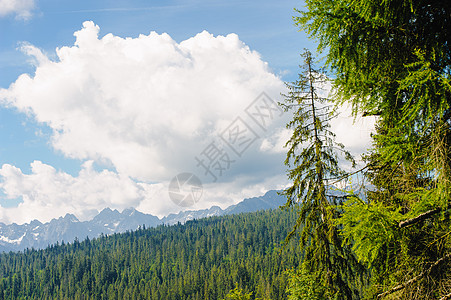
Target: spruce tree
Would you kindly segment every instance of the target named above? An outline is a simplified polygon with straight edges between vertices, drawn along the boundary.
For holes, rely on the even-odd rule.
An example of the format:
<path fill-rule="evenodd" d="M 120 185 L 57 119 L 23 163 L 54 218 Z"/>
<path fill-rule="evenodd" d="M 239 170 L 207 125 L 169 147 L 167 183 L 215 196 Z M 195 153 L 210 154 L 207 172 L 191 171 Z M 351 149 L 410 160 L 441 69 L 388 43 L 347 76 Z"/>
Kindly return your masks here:
<path fill-rule="evenodd" d="M 315 69 L 313 59 L 310 52 L 306 51 L 303 56 L 305 63 L 297 81 L 287 84 L 288 92 L 285 103 L 281 104 L 286 111 L 294 109 L 293 118 L 286 126 L 294 131 L 286 146 L 288 150 L 285 164 L 290 167 L 287 177 L 294 183 L 283 192 L 287 197 L 286 207 L 296 207 L 299 211 L 299 216 L 297 222 L 287 240 L 295 236 L 296 232 L 300 230 L 300 242 L 305 251 L 305 256 L 298 276 L 310 276 L 308 282 L 313 282 L 317 284 L 316 291 L 321 293 L 320 298 L 327 299 L 353 299 L 356 294 L 352 287 L 353 269 L 355 261 L 348 247 L 343 247 L 341 238 L 334 221 L 339 215 L 339 205 L 343 198 L 329 195 L 332 188 L 330 184 L 334 179 L 342 177 L 345 173 L 340 167 L 337 151 L 354 165 L 354 160 L 341 144 L 335 142 L 335 135 L 330 129 L 329 120 L 335 116 L 328 104 L 328 99 L 320 96 L 318 88 L 326 83 L 326 78 L 321 71 Z M 296 287 L 292 287 L 291 294 L 295 293 Z M 294 282 L 307 282 L 303 279 Z M 300 293 L 297 297 L 303 297 Z"/>

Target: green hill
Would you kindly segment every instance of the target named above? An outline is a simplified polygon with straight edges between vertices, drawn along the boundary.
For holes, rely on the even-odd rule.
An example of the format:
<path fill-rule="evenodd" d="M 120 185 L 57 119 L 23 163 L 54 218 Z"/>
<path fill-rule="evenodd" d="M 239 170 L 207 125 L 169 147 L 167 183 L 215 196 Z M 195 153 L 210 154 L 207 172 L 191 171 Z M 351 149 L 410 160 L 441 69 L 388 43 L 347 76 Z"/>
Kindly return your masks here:
<path fill-rule="evenodd" d="M 279 210 L 269 210 L 250 213 L 210 218 L 190 221 L 183 225 L 165 226 L 106 236 L 92 240 L 76 241 L 71 244 L 55 245 L 43 250 L 27 250 L 17 253 L 0 254 L 0 299 L 161 299 L 222 299 L 236 284 L 247 292 L 252 291 L 254 298 L 269 299 L 285 299 L 286 276 L 284 270 L 295 267 L 300 260 L 301 251 L 295 242 L 289 245 L 280 253 L 281 244 L 296 220 L 296 213 Z"/>

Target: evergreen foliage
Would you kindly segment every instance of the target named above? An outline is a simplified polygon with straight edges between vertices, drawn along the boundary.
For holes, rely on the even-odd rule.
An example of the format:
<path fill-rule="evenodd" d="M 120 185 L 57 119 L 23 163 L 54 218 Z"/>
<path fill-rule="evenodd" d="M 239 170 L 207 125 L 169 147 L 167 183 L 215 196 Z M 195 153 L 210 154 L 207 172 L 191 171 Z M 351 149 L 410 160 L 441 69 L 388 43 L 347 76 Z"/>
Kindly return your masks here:
<path fill-rule="evenodd" d="M 358 297 L 358 293 L 353 286 L 354 270 L 358 265 L 349 248 L 342 245 L 342 239 L 334 222 L 339 216 L 339 207 L 343 198 L 330 195 L 326 192 L 331 188 L 329 182 L 346 174 L 339 166 L 337 150 L 343 153 L 346 158 L 354 165 L 354 161 L 349 153 L 345 151 L 343 145 L 335 142 L 335 135 L 330 129 L 329 121 L 333 116 L 326 102 L 328 99 L 319 96 L 318 87 L 326 82 L 326 78 L 320 71 L 315 69 L 313 60 L 310 52 L 306 51 L 303 55 L 305 62 L 298 80 L 287 85 L 288 91 L 286 102 L 281 104 L 286 110 L 294 109 L 294 118 L 287 124 L 287 128 L 293 129 L 293 134 L 287 143 L 288 151 L 285 163 L 291 168 L 288 172 L 288 177 L 294 183 L 283 192 L 287 197 L 286 207 L 298 207 L 299 215 L 296 225 L 288 236 L 287 240 L 293 237 L 298 229 L 302 228 L 300 232 L 300 244 L 306 252 L 299 275 L 302 283 L 306 278 L 320 287 L 313 292 L 323 299 L 352 299 Z M 300 297 L 307 300 L 311 296 Z"/>
<path fill-rule="evenodd" d="M 250 300 L 252 296 L 253 293 L 252 292 L 248 293 L 245 293 L 243 289 L 238 288 L 238 286 L 237 286 L 227 294 L 225 299 L 222 300 Z"/>
<path fill-rule="evenodd" d="M 377 130 L 373 137 L 373 147 L 365 157 L 368 169 L 366 177 L 375 189 L 367 192 L 366 199 L 351 198 L 344 207 L 344 214 L 338 221 L 343 227 L 342 233 L 361 261 L 366 263 L 372 274 L 372 284 L 368 291 L 368 297 L 392 297 L 398 299 L 437 299 L 451 295 L 451 278 L 449 258 L 451 251 L 451 238 L 449 213 L 451 193 L 451 33 L 449 26 L 451 19 L 451 6 L 440 0 L 408 0 L 369 1 L 329 0 L 324 1 L 306 0 L 306 9 L 295 20 L 300 27 L 319 40 L 319 51 L 327 51 L 327 65 L 335 74 L 336 104 L 351 101 L 355 115 L 361 113 L 378 116 Z"/>
<path fill-rule="evenodd" d="M 54 245 L 44 250 L 25 250 L 25 252 L 0 254 L 0 299 L 173 299 L 265 299 L 285 299 L 286 277 L 285 270 L 297 266 L 302 250 L 293 242 L 281 253 L 280 246 L 296 219 L 296 213 L 277 210 L 273 210 L 189 221 L 184 225 L 165 226 L 106 236 L 94 240 L 75 241 L 71 244 Z"/>

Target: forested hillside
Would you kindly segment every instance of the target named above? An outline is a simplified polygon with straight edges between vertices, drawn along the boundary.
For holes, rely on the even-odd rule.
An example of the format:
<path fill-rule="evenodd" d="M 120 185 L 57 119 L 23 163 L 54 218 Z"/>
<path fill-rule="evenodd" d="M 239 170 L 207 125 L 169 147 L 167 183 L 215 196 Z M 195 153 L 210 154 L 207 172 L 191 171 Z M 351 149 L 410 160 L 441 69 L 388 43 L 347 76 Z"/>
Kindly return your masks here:
<path fill-rule="evenodd" d="M 89 299 L 222 299 L 237 286 L 248 293 L 253 291 L 253 298 L 268 299 L 285 299 L 286 275 L 285 270 L 297 266 L 300 260 L 301 252 L 295 241 L 280 252 L 281 244 L 297 218 L 296 213 L 279 210 L 267 210 L 258 212 L 188 221 L 185 225 L 163 226 L 107 236 L 92 240 L 76 241 L 72 244 L 55 245 L 43 250 L 29 250 L 19 253 L 0 254 L 0 299 L 48 299 L 52 298 Z"/>

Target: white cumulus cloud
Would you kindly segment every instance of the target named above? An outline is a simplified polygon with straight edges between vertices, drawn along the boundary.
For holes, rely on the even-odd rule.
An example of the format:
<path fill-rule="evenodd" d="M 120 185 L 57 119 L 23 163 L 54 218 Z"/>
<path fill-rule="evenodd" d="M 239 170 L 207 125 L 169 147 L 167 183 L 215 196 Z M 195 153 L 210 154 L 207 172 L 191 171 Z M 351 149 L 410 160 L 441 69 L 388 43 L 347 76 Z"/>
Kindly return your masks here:
<path fill-rule="evenodd" d="M 24 20 L 28 19 L 32 16 L 32 12 L 35 7 L 35 1 L 33 0 L 0 0 L 0 17 L 2 17 L 11 14 L 15 14 L 17 19 L 24 19 Z"/>
<path fill-rule="evenodd" d="M 173 175 L 205 147 L 206 139 L 217 136 L 223 126 L 232 121 L 262 90 L 277 98 L 283 86 L 281 80 L 274 75 L 256 52 L 252 51 L 234 34 L 214 37 L 206 31 L 178 44 L 167 34 L 152 33 L 134 38 L 122 38 L 109 34 L 99 39 L 99 27 L 92 22 L 85 22 L 82 29 L 75 33 L 76 39 L 74 46 L 56 49 L 58 61 L 50 61 L 36 48 L 30 45 L 24 45 L 24 51 L 36 58 L 37 67 L 34 76 L 23 74 L 6 90 L 0 90 L 0 99 L 53 129 L 52 146 L 70 158 L 97 160 L 111 163 L 119 173 L 145 180 L 163 180 Z"/>
<path fill-rule="evenodd" d="M 56 49 L 57 58 L 54 62 L 36 47 L 27 43 L 22 43 L 22 51 L 31 57 L 36 69 L 34 74 L 23 74 L 7 89 L 0 89 L 0 101 L 4 106 L 13 107 L 52 129 L 50 145 L 67 157 L 91 161 L 113 167 L 114 171 L 99 173 L 85 166 L 78 177 L 56 171 L 53 167 L 37 162 L 32 163 L 32 174 L 26 174 L 12 165 L 4 165 L 0 174 L 3 179 L 2 189 L 8 198 L 23 197 L 23 202 L 17 208 L 19 214 L 11 213 L 15 208 L 3 209 L 3 221 L 14 215 L 14 220 L 23 221 L 35 218 L 46 219 L 70 212 L 84 218 L 106 206 L 120 208 L 133 206 L 145 212 L 161 215 L 179 210 L 168 198 L 167 185 L 171 178 L 181 172 L 197 172 L 208 189 L 202 198 L 209 200 L 198 204 L 200 209 L 215 204 L 231 204 L 245 196 L 254 196 L 243 191 L 260 191 L 262 182 L 283 172 L 281 154 L 259 152 L 258 146 L 263 136 L 272 134 L 284 122 L 282 117 L 273 126 L 262 129 L 245 113 L 245 109 L 263 92 L 277 102 L 284 85 L 280 79 L 273 74 L 257 52 L 251 50 L 234 34 L 215 36 L 205 31 L 178 44 L 167 34 L 152 33 L 134 38 L 123 38 L 110 34 L 99 38 L 99 27 L 89 20 L 74 34 L 76 38 L 74 45 Z M 222 148 L 228 147 L 219 136 L 239 116 L 256 132 L 255 141 L 240 157 L 229 149 L 230 163 L 226 172 L 217 173 L 230 186 L 216 185 L 195 160 L 212 143 Z M 120 188 L 122 184 L 130 193 L 119 192 L 113 198 L 109 186 Z M 93 181 L 97 190 L 83 189 L 83 184 L 92 185 Z M 36 185 L 40 178 L 46 178 L 48 184 Z M 151 185 L 144 182 L 160 182 Z"/>
<path fill-rule="evenodd" d="M 168 195 L 168 183 L 172 177 L 182 172 L 192 172 L 200 177 L 204 185 L 203 198 L 192 209 L 207 208 L 213 205 L 227 206 L 247 197 L 263 194 L 268 189 L 282 188 L 286 183 L 283 146 L 291 132 L 283 128 L 291 114 L 280 115 L 280 111 L 272 105 L 280 100 L 285 85 L 270 69 L 257 52 L 251 50 L 234 34 L 215 36 L 205 31 L 187 40 L 176 42 L 169 35 L 153 33 L 132 38 L 124 38 L 109 34 L 99 38 L 100 28 L 91 21 L 83 22 L 83 28 L 74 34 L 76 39 L 74 44 L 56 49 L 56 60 L 52 60 L 36 47 L 24 42 L 21 50 L 32 58 L 36 69 L 34 74 L 23 74 L 6 89 L 0 89 L 0 105 L 14 108 L 51 129 L 50 146 L 65 156 L 86 161 L 79 174 L 75 177 L 38 161 L 32 162 L 30 175 L 7 163 L 0 170 L 0 188 L 7 199 L 22 198 L 18 207 L 0 208 L 0 222 L 26 222 L 36 218 L 45 221 L 71 212 L 85 220 L 105 207 L 121 209 L 132 206 L 144 212 L 161 216 L 182 209 L 171 202 Z M 344 118 L 335 126 L 339 140 L 348 138 L 354 149 L 360 149 L 362 138 L 349 130 L 352 125 L 352 118 Z M 210 169 L 219 177 L 217 182 L 199 163 L 199 158 L 214 157 L 222 164 Z M 91 166 L 93 162 L 108 167 L 112 170 L 97 171 Z M 247 128 L 248 136 L 233 136 Z M 233 139 L 237 148 L 232 151 L 230 144 Z M 263 115 L 272 117 L 261 123 Z M 358 134 L 366 134 L 356 129 Z"/>
<path fill-rule="evenodd" d="M 183 209 L 171 201 L 168 194 L 168 182 L 150 184 L 133 180 L 128 177 L 108 170 L 98 171 L 94 170 L 92 161 L 85 162 L 77 176 L 73 176 L 39 161 L 33 161 L 31 165 L 31 174 L 25 174 L 18 168 L 5 163 L 0 170 L 1 181 L 0 186 L 5 199 L 21 199 L 20 204 L 16 207 L 0 208 L 0 222 L 22 224 L 35 219 L 46 222 L 69 213 L 76 215 L 81 220 L 89 220 L 105 207 L 109 207 L 121 211 L 126 208 L 134 207 L 140 211 L 162 217 L 170 213 L 176 213 Z M 204 185 L 204 197 L 188 209 L 202 209 L 217 205 L 225 208 L 245 198 L 264 194 L 271 185 L 275 188 L 282 188 L 282 184 L 274 185 L 274 182 L 284 182 L 280 175 L 272 178 L 268 178 L 256 184 L 242 183 L 243 178 L 239 178 L 225 190 L 221 185 L 211 184 Z"/>
<path fill-rule="evenodd" d="M 70 213 L 76 214 L 79 218 L 84 219 L 90 218 L 100 209 L 107 206 L 119 209 L 136 206 L 146 197 L 145 188 L 149 188 L 137 183 L 125 176 L 109 171 L 96 172 L 92 166 L 92 161 L 85 162 L 77 177 L 69 175 L 39 161 L 34 161 L 31 165 L 31 174 L 24 174 L 20 169 L 5 163 L 0 170 L 0 175 L 3 179 L 0 186 L 6 198 L 21 198 L 21 202 L 17 207 L 0 209 L 0 220 L 7 223 L 12 222 L 22 223 L 36 218 L 45 221 Z"/>

